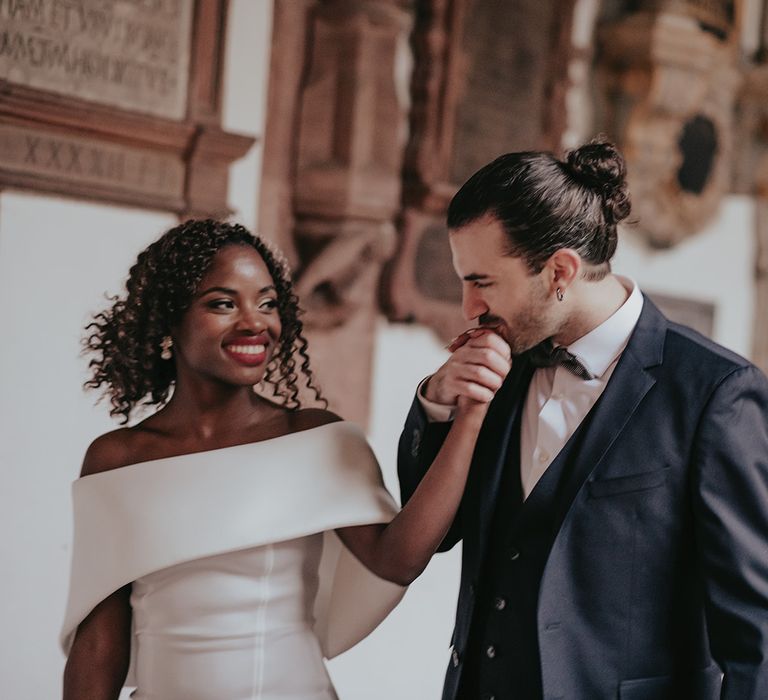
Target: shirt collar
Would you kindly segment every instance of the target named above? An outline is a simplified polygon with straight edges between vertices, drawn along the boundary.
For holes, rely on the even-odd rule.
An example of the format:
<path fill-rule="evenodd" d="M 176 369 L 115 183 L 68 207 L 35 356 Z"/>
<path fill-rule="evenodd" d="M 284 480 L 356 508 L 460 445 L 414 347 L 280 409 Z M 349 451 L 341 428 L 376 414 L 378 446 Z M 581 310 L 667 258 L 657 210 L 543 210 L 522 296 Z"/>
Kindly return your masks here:
<path fill-rule="evenodd" d="M 624 350 L 639 319 L 643 305 L 643 297 L 636 283 L 631 279 L 617 275 L 616 278 L 629 293 L 628 300 L 606 320 L 591 331 L 569 345 L 567 349 L 576 356 L 595 378 L 600 378 Z"/>

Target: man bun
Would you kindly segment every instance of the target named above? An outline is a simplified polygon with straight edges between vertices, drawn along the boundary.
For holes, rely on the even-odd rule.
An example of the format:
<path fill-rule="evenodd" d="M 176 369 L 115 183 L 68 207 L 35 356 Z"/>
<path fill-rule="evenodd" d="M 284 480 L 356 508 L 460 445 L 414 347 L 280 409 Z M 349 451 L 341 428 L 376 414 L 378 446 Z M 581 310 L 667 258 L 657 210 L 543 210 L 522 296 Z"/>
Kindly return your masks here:
<path fill-rule="evenodd" d="M 615 224 L 629 216 L 631 204 L 626 181 L 626 167 L 624 159 L 614 145 L 606 141 L 596 141 L 582 146 L 567 153 L 566 163 L 574 178 L 581 184 L 598 193 L 602 199 L 604 216 L 607 224 Z"/>

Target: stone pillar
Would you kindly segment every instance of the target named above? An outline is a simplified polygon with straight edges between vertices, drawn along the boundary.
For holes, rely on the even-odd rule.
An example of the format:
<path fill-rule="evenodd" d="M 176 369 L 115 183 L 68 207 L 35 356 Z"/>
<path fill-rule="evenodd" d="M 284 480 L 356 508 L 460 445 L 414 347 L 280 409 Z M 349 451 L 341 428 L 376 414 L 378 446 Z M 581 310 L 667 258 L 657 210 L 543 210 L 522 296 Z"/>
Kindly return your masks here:
<path fill-rule="evenodd" d="M 274 0 L 272 42 L 270 58 L 270 74 L 261 179 L 258 233 L 278 246 L 294 268 L 299 262 L 293 238 L 294 219 L 293 204 L 293 192 L 296 173 L 296 137 L 301 100 L 302 78 L 304 74 L 311 8 L 317 4 L 317 0 Z"/>
<path fill-rule="evenodd" d="M 310 41 L 300 100 L 293 207 L 294 225 L 293 240 L 300 263 L 297 272 L 297 291 L 307 312 L 306 323 L 312 359 L 325 395 L 330 399 L 331 408 L 346 417 L 365 423 L 368 417 L 374 341 L 378 310 L 377 288 L 382 264 L 394 252 L 394 219 L 400 207 L 400 179 L 407 121 L 397 77 L 408 67 L 408 44 L 411 16 L 404 3 L 393 0 L 328 0 L 313 5 L 307 17 Z"/>

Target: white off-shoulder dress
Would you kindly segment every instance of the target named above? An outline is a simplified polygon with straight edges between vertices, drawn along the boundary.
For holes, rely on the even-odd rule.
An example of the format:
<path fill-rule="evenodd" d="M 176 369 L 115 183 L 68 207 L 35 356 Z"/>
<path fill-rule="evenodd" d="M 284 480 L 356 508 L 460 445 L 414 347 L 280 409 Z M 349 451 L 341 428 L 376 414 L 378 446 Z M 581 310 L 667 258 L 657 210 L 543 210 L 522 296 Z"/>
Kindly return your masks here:
<path fill-rule="evenodd" d="M 68 651 L 78 625 L 102 599 L 132 581 L 133 645 L 127 685 L 137 686 L 132 697 L 141 700 L 331 700 L 336 697 L 323 660 L 344 651 L 368 634 L 398 602 L 404 590 L 371 574 L 343 546 L 332 531 L 341 526 L 390 521 L 397 508 L 382 483 L 379 467 L 360 429 L 351 423 L 339 422 L 265 441 L 141 463 L 77 479 L 73 486 L 75 525 L 70 591 L 62 637 L 63 648 Z"/>

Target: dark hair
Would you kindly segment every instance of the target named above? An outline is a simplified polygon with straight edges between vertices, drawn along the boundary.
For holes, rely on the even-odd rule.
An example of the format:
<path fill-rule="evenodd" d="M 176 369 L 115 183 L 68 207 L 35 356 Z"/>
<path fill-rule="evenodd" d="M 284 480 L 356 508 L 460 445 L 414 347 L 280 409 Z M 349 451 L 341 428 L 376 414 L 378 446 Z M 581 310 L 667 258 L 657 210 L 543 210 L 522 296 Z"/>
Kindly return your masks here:
<path fill-rule="evenodd" d="M 286 266 L 266 244 L 242 226 L 208 219 L 188 221 L 171 229 L 140 253 L 129 273 L 126 298 L 110 297 L 111 307 L 95 315 L 86 328 L 91 333 L 83 339 L 84 353 L 97 355 L 88 363 L 93 375 L 85 384 L 85 388 L 104 388 L 103 393 L 111 400 L 110 416 L 121 416 L 125 424 L 140 401 L 145 405 L 161 405 L 167 400 L 170 388 L 175 380 L 175 363 L 161 359 L 161 341 L 181 319 L 216 254 L 226 246 L 240 245 L 253 247 L 263 259 L 275 284 L 282 330 L 279 345 L 265 372 L 264 381 L 272 385 L 273 392 L 290 411 L 300 408 L 296 355 L 301 357 L 300 371 L 308 388 L 313 391 L 316 399 L 324 401 L 313 382 L 298 304 Z"/>
<path fill-rule="evenodd" d="M 503 155 L 479 170 L 462 186 L 450 202 L 447 218 L 448 227 L 454 229 L 473 222 L 489 213 L 501 222 L 508 236 L 508 254 L 524 258 L 532 272 L 539 273 L 547 259 L 558 249 L 573 248 L 587 262 L 596 268 L 586 272 L 591 279 L 600 279 L 610 271 L 610 260 L 615 251 L 617 242 L 617 223 L 628 216 L 631 206 L 626 184 L 626 167 L 622 157 L 613 144 L 605 142 L 592 142 L 568 153 L 564 162 L 547 152 L 520 152 Z"/>

